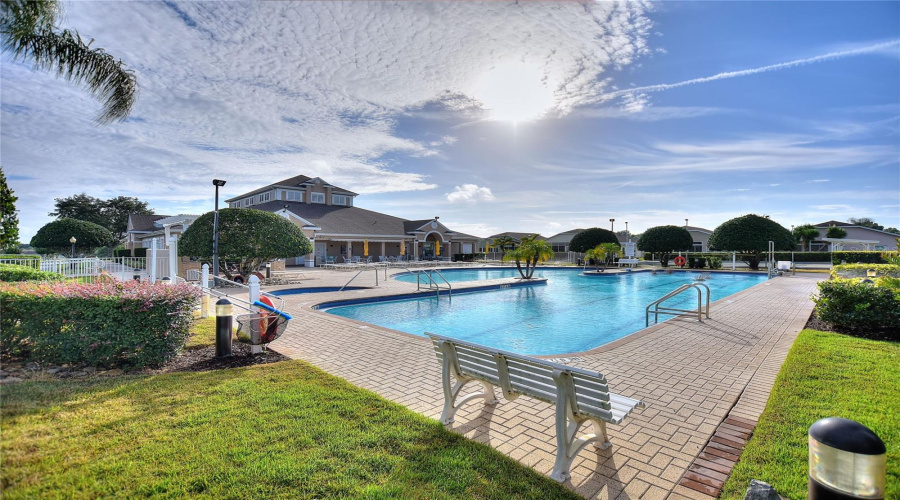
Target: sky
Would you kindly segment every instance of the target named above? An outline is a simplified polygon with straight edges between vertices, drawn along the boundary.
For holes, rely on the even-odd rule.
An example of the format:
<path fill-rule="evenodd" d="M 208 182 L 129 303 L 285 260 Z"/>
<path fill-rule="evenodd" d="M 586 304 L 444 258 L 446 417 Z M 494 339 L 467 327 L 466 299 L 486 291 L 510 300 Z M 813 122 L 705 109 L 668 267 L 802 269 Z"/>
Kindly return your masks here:
<path fill-rule="evenodd" d="M 0 71 L 0 164 L 17 196 L 23 243 L 51 219 L 55 199 L 84 192 L 95 197 L 136 196 L 162 214 L 203 213 L 214 208 L 212 178 L 226 179 L 223 199 L 302 173 L 359 193 L 354 205 L 410 219 L 440 218 L 451 229 L 483 237 L 505 231 L 553 234 L 575 228 L 629 225 L 632 234 L 664 223 L 714 228 L 728 219 L 748 213 L 765 214 L 785 226 L 869 216 L 884 226 L 900 227 L 900 2 L 517 2 L 490 1 L 392 2 L 114 2 L 78 1 L 65 3 L 64 27 L 72 27 L 134 69 L 141 90 L 131 116 L 124 122 L 99 127 L 94 121 L 100 106 L 83 89 L 3 55 Z"/>

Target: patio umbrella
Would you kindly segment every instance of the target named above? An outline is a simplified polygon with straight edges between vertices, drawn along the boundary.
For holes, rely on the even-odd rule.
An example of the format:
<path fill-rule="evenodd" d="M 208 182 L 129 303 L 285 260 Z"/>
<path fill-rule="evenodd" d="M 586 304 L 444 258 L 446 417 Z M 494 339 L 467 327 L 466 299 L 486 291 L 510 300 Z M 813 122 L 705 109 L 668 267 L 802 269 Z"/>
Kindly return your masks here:
<path fill-rule="evenodd" d="M 439 241 L 435 241 L 435 254 L 436 256 L 440 256 L 440 243 Z"/>
<path fill-rule="evenodd" d="M 405 255 L 405 242 L 401 242 L 400 245 L 400 256 Z"/>
<path fill-rule="evenodd" d="M 366 258 L 369 254 L 368 241 L 366 240 L 364 240 L 364 256 L 366 256 Z"/>

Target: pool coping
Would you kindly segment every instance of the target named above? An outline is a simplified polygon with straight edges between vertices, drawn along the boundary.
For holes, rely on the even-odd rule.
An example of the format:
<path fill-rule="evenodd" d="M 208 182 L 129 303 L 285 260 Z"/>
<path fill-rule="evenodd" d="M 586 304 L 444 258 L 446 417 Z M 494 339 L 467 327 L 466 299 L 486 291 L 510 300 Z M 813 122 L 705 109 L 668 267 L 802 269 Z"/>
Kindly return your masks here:
<path fill-rule="evenodd" d="M 310 304 L 300 305 L 316 314 L 324 314 L 332 318 L 339 318 L 367 328 L 376 328 L 405 337 L 418 339 L 422 341 L 429 341 L 428 337 L 409 333 L 354 319 L 327 313 L 327 309 L 348 305 L 396 301 L 429 296 L 435 293 L 432 289 L 419 291 L 379 295 L 355 299 L 332 299 Z M 571 358 L 605 352 L 627 344 L 653 333 L 671 321 L 692 321 L 681 317 L 676 316 L 636 331 L 618 339 L 587 350 L 555 354 L 531 354 L 527 356 L 542 359 Z M 548 278 L 534 278 L 527 280 L 520 278 L 499 278 L 492 280 L 476 280 L 456 283 L 481 283 L 493 281 L 501 282 L 469 286 L 459 289 L 456 293 L 471 293 L 507 289 L 513 286 L 517 287 L 539 285 L 546 285 Z M 773 278 L 767 280 L 710 303 L 710 312 L 715 305 L 742 295 L 759 286 L 763 286 Z M 626 268 L 610 268 L 613 272 L 604 275 L 598 274 L 590 276 L 616 276 L 620 274 L 645 273 L 652 272 L 651 269 L 632 270 L 626 271 Z M 710 270 L 704 272 L 760 276 L 761 272 L 755 271 Z M 564 270 L 572 269 L 574 273 L 578 268 L 543 266 L 537 269 Z M 699 271 L 689 269 L 672 269 L 673 273 L 690 274 Z M 487 269 L 517 269 L 514 267 L 498 266 Z M 455 267 L 444 270 L 467 270 L 472 268 Z M 407 275 L 411 273 L 405 272 L 390 275 L 389 280 L 398 275 Z M 365 290 L 374 290 L 377 288 L 365 288 Z"/>

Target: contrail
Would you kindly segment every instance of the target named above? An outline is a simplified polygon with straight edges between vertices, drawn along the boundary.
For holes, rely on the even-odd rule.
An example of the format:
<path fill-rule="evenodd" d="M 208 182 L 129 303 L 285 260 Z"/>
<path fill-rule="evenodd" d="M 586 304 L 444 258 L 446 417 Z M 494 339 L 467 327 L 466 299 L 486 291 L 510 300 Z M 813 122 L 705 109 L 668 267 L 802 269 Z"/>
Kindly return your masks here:
<path fill-rule="evenodd" d="M 900 46 L 900 39 L 855 49 L 832 52 L 822 55 L 745 70 L 720 73 L 712 76 L 697 78 L 680 82 L 668 84 L 661 84 L 632 88 L 604 94 L 600 98 L 613 98 L 623 95 L 641 92 L 657 92 L 689 85 L 756 74 L 765 72 L 774 71 L 817 62 L 874 52 L 888 48 Z"/>

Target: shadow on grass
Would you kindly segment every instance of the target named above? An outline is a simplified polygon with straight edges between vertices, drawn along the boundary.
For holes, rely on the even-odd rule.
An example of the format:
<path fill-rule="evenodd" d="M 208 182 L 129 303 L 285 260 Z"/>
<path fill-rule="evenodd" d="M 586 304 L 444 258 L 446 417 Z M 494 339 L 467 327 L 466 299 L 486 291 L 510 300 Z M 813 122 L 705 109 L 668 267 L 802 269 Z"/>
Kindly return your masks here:
<path fill-rule="evenodd" d="M 346 496 L 464 498 L 576 498 L 572 492 L 490 448 L 443 429 L 441 425 L 299 361 L 292 361 L 237 369 L 75 381 L 25 382 L 3 389 L 2 400 L 3 435 L 0 445 L 4 458 L 2 477 L 4 498 L 28 498 L 54 496 L 125 496 L 201 494 L 216 497 L 274 497 L 313 498 Z"/>

